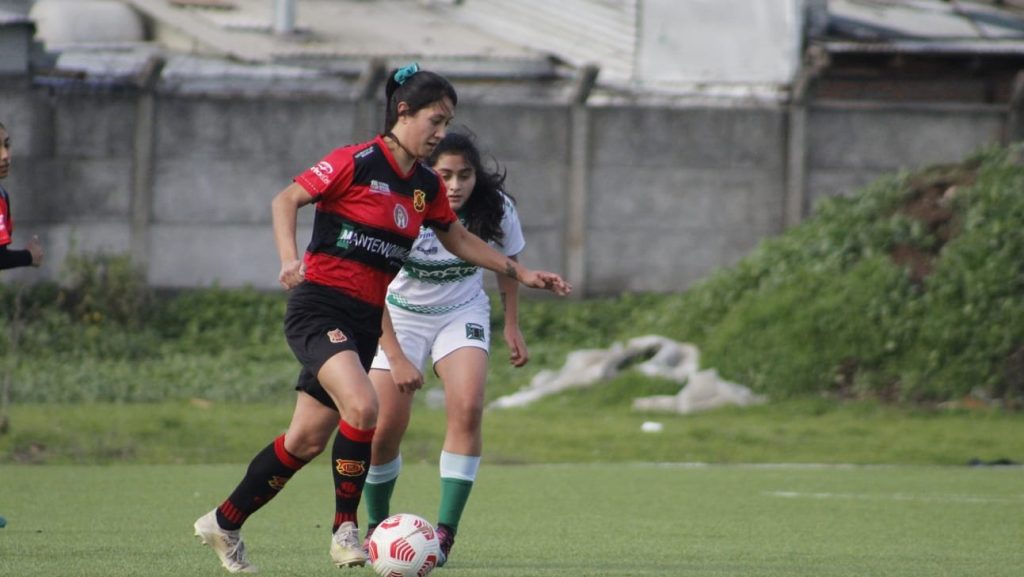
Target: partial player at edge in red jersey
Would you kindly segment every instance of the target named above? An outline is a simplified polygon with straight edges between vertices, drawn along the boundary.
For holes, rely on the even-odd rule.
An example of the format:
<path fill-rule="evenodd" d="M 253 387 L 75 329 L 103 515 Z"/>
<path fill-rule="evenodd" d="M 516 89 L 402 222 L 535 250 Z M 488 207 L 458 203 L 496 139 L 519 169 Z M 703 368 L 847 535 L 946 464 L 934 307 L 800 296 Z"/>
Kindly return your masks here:
<path fill-rule="evenodd" d="M 386 85 L 385 132 L 368 143 L 336 149 L 299 176 L 272 200 L 273 229 L 281 266 L 279 281 L 290 294 L 284 325 L 288 344 L 301 364 L 296 404 L 289 428 L 254 457 L 240 483 L 222 503 L 195 522 L 195 534 L 215 551 L 228 572 L 254 572 L 239 531 L 248 518 L 280 492 L 294 473 L 323 451 L 337 430 L 330 452 L 335 498 L 330 555 L 338 567 L 362 566 L 368 561 L 359 541 L 356 514 L 368 471 L 378 410 L 378 399 L 367 373 L 384 326 L 390 325 L 383 305 L 387 287 L 404 263 L 422 224 L 432 228 L 447 249 L 469 263 L 507 275 L 528 287 L 543 288 L 564 296 L 572 289 L 558 274 L 531 270 L 500 253 L 465 229 L 448 206 L 443 181 L 420 161 L 429 156 L 444 134 L 454 115 L 458 95 L 447 79 L 414 64 L 391 72 Z M 298 209 L 312 203 L 317 204 L 312 237 L 300 261 L 295 241 Z"/>
<path fill-rule="evenodd" d="M 11 200 L 9 194 L 4 187 L 0 184 L 0 270 L 30 266 L 37 267 L 41 266 L 44 254 L 42 247 L 37 237 L 33 236 L 23 250 L 10 249 L 9 245 L 13 243 L 14 223 L 11 208 Z M 11 163 L 11 140 L 5 124 L 0 123 L 0 180 L 4 179 L 9 175 Z"/>

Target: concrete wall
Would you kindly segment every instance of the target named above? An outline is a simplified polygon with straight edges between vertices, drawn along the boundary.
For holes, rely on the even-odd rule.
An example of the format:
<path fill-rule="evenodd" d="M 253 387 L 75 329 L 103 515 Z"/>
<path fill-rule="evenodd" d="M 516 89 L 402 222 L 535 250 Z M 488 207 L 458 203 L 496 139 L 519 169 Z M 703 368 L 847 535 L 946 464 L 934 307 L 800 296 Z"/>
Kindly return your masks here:
<path fill-rule="evenodd" d="M 805 200 L 805 213 L 812 212 L 814 203 L 823 197 L 847 194 L 883 175 L 931 164 L 958 162 L 981 147 L 1002 141 L 1007 118 L 1006 106 L 991 105 L 916 104 L 829 103 L 810 106 L 807 133 L 807 194 Z"/>
<path fill-rule="evenodd" d="M 147 151 L 138 144 L 139 93 L 128 90 L 99 93 L 52 92 L 9 77 L 0 79 L 0 116 L 14 139 L 13 173 L 4 183 L 13 196 L 17 221 L 16 248 L 33 234 L 40 234 L 48 253 L 43 271 L 6 271 L 0 280 L 59 278 L 68 251 L 126 252 L 143 245 L 147 279 L 157 287 L 244 286 L 275 289 L 279 266 L 270 228 L 270 199 L 296 175 L 336 146 L 369 137 L 377 127 L 380 103 L 365 106 L 342 96 L 281 97 L 156 94 L 152 134 L 152 171 L 140 181 L 135 173 Z M 681 290 L 720 267 L 733 264 L 765 238 L 783 231 L 787 189 L 794 175 L 786 175 L 790 133 L 787 107 L 761 107 L 604 105 L 588 108 L 582 117 L 589 138 L 583 154 L 573 154 L 573 113 L 568 106 L 550 103 L 492 103 L 467 100 L 460 104 L 456 123 L 471 126 L 489 152 L 508 169 L 508 189 L 518 199 L 529 245 L 523 260 L 534 267 L 566 272 L 571 256 L 565 247 L 568 222 L 578 218 L 587 229 L 580 294 Z M 981 146 L 1000 141 L 1005 114 L 1002 108 L 839 104 L 809 106 L 807 113 L 803 204 L 809 213 L 818 198 L 849 192 L 886 171 L 957 160 Z M 584 180 L 581 214 L 571 213 L 570 193 L 574 177 Z M 312 208 L 300 213 L 299 247 L 309 239 Z M 141 226 L 132 220 L 140 205 L 145 209 Z"/>
<path fill-rule="evenodd" d="M 171 97 L 158 99 L 155 138 L 155 164 L 152 195 L 148 278 L 153 285 L 168 287 L 194 287 L 218 283 L 223 286 L 251 285 L 262 288 L 274 288 L 279 267 L 270 226 L 270 203 L 273 196 L 299 174 L 337 146 L 350 141 L 353 103 L 326 99 L 230 99 Z M 310 236 L 313 208 L 300 211 L 299 248 L 304 247 Z"/>
<path fill-rule="evenodd" d="M 718 267 L 731 264 L 756 245 L 758 240 L 781 231 L 783 167 L 783 117 L 778 109 L 687 108 L 677 109 L 632 107 L 598 109 L 593 115 L 592 177 L 588 218 L 587 285 L 599 292 L 681 290 Z"/>

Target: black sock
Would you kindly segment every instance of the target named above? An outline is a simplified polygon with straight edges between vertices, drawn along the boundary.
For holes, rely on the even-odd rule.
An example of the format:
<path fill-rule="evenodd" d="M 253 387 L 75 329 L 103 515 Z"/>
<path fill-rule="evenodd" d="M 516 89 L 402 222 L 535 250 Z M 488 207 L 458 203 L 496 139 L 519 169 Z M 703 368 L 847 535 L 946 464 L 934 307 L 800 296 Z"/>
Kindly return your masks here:
<path fill-rule="evenodd" d="M 308 463 L 286 452 L 283 434 L 253 458 L 243 479 L 229 497 L 217 508 L 217 519 L 220 526 L 228 530 L 238 530 L 249 516 L 275 497 L 296 472 Z"/>
<path fill-rule="evenodd" d="M 343 420 L 339 420 L 339 432 L 335 437 L 332 449 L 332 471 L 336 496 L 336 510 L 332 532 L 336 531 L 341 524 L 347 522 L 357 523 L 357 511 L 370 464 L 372 440 L 375 429 L 358 429 L 350 425 Z"/>

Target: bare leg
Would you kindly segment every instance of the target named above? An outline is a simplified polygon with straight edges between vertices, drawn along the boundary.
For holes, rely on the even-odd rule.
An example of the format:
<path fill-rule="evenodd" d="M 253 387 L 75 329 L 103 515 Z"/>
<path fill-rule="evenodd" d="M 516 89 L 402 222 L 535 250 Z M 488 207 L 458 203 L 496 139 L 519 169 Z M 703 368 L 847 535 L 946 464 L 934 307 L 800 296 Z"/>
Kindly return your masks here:
<path fill-rule="evenodd" d="M 342 351 L 329 359 L 320 369 L 316 377 L 339 409 L 342 420 L 359 429 L 371 429 L 375 427 L 378 409 L 377 399 L 372 385 L 356 353 L 352 351 Z"/>
<path fill-rule="evenodd" d="M 455 454 L 479 456 L 482 450 L 482 439 L 481 430 L 485 388 L 488 364 L 488 353 L 482 349 L 474 347 L 463 347 L 452 352 L 436 363 L 435 368 L 444 385 L 446 400 L 447 424 L 444 450 Z"/>
<path fill-rule="evenodd" d="M 306 461 L 310 461 L 321 453 L 337 428 L 340 415 L 337 411 L 324 405 L 308 394 L 300 391 L 296 403 L 291 422 L 285 435 L 285 448 L 292 454 Z"/>
<path fill-rule="evenodd" d="M 400 455 L 400 444 L 410 421 L 412 404 L 414 396 L 400 391 L 392 379 L 390 371 L 376 369 L 370 371 L 369 376 L 377 393 L 379 404 L 379 414 L 377 422 L 377 430 L 374 437 L 372 464 L 378 464 L 390 463 Z"/>
<path fill-rule="evenodd" d="M 399 390 L 394 381 L 389 370 L 370 370 L 369 375 L 378 396 L 380 407 L 377 428 L 373 441 L 371 468 L 364 492 L 368 525 L 368 532 L 390 515 L 390 501 L 401 469 L 400 450 L 400 443 L 407 429 L 410 419 L 413 395 Z"/>

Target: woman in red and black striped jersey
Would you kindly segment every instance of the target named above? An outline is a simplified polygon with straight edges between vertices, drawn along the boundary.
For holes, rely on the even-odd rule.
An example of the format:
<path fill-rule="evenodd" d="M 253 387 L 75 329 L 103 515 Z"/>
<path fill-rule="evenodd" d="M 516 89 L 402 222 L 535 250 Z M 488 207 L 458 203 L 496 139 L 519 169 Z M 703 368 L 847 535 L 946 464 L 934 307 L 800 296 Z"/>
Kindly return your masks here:
<path fill-rule="evenodd" d="M 36 235 L 26 244 L 26 248 L 22 250 L 10 250 L 9 246 L 13 239 L 14 223 L 11 211 L 11 204 L 8 192 L 0 184 L 0 270 L 28 266 L 41 267 L 44 252 Z M 4 124 L 0 123 L 0 181 L 9 175 L 11 162 L 11 142 L 9 134 Z"/>
<path fill-rule="evenodd" d="M 366 143 L 337 148 L 300 175 L 274 198 L 272 209 L 274 234 L 281 262 L 280 283 L 291 292 L 284 323 L 287 342 L 302 365 L 297 385 L 297 402 L 288 430 L 255 456 L 240 484 L 222 504 L 195 522 L 195 534 L 217 552 L 224 567 L 233 572 L 253 572 L 238 531 L 248 517 L 276 495 L 295 472 L 324 450 L 332 434 L 337 431 L 330 452 L 336 504 L 330 554 L 338 567 L 363 566 L 368 559 L 359 542 L 356 514 L 368 470 L 378 408 L 376 393 L 367 374 L 381 334 L 387 286 L 403 265 L 422 225 L 432 228 L 447 249 L 466 261 L 510 276 L 527 286 L 567 295 L 571 289 L 557 274 L 530 270 L 505 256 L 466 230 L 449 207 L 443 183 L 437 174 L 422 163 L 445 134 L 457 104 L 457 94 L 446 78 L 413 65 L 391 72 L 386 87 L 385 133 Z M 299 208 L 315 202 L 316 206 L 312 237 L 301 260 L 295 245 L 296 219 Z"/>

